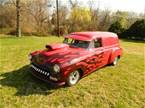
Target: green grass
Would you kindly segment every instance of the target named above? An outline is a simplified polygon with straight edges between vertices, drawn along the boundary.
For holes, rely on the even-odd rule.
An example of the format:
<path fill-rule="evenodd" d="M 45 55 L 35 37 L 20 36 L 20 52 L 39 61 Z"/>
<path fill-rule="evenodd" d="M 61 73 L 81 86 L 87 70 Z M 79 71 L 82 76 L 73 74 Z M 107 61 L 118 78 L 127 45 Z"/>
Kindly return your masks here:
<path fill-rule="evenodd" d="M 98 70 L 97 71 L 82 79 L 76 86 L 70 87 L 61 87 L 59 88 L 53 87 L 35 78 L 30 74 L 29 66 L 29 61 L 27 55 L 32 51 L 45 48 L 46 44 L 57 42 L 61 42 L 63 38 L 51 37 L 24 37 L 20 38 L 10 37 L 1 37 L 0 40 L 0 108 L 56 108 L 54 107 L 63 108 L 63 107 L 70 108 L 145 108 L 145 88 L 144 90 L 145 82 L 145 69 L 144 65 L 145 61 L 144 57 L 145 43 L 143 42 L 135 42 L 122 40 L 120 41 L 122 48 L 123 46 L 124 53 L 118 65 L 114 67 L 112 66 L 108 66 Z"/>

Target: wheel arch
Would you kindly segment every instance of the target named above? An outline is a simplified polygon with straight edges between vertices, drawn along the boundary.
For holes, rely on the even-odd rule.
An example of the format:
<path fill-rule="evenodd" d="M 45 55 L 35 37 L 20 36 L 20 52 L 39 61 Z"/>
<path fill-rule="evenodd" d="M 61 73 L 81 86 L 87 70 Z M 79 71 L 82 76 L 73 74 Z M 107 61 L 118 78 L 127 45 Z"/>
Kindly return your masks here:
<path fill-rule="evenodd" d="M 79 68 L 76 70 L 78 70 L 80 74 L 80 78 L 82 78 L 84 74 L 84 73 L 83 69 Z"/>
<path fill-rule="evenodd" d="M 111 52 L 110 55 L 108 62 L 108 64 L 110 64 L 114 61 L 115 57 L 118 57 L 120 60 L 121 54 L 120 50 L 115 50 Z"/>

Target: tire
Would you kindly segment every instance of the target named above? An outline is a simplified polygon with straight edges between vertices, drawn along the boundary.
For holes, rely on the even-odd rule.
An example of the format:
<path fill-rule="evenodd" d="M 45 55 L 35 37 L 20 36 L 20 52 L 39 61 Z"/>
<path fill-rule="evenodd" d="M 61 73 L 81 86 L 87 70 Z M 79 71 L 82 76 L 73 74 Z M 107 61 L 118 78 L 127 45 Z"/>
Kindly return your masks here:
<path fill-rule="evenodd" d="M 71 72 L 67 78 L 66 83 L 67 86 L 72 86 L 78 83 L 78 82 L 80 78 L 80 74 L 78 70 L 74 70 L 76 71 Z"/>
<path fill-rule="evenodd" d="M 119 58 L 117 57 L 116 56 L 112 64 L 113 66 L 117 65 Z"/>

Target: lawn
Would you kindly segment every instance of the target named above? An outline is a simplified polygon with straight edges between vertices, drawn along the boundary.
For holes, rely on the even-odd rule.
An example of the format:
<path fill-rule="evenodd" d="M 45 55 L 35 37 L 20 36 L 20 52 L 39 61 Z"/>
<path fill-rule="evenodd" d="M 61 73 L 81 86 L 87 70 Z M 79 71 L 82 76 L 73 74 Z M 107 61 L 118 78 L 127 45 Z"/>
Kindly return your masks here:
<path fill-rule="evenodd" d="M 144 55 L 145 47 L 145 42 L 140 42 L 121 40 L 120 41 L 121 46 L 123 47 L 124 53 L 118 65 L 114 67 L 112 66 L 107 66 L 104 68 L 100 69 L 95 72 L 84 78 L 76 85 L 72 87 L 53 87 L 46 83 L 35 78 L 30 74 L 29 65 L 28 54 L 32 51 L 45 48 L 45 45 L 50 43 L 57 42 L 61 42 L 62 38 L 55 37 L 49 36 L 51 37 L 23 37 L 19 38 L 13 37 L 1 37 L 0 40 L 0 108 L 56 108 L 54 107 L 62 108 L 66 107 L 67 108 L 145 108 L 145 88 L 144 90 L 145 82 L 145 53 Z"/>

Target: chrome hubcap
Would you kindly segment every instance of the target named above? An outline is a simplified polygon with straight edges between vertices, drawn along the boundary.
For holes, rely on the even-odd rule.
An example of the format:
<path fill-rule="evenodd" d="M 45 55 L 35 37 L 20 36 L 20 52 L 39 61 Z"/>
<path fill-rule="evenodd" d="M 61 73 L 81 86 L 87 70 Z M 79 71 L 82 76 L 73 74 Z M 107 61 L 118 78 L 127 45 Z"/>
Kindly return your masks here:
<path fill-rule="evenodd" d="M 75 71 L 71 73 L 70 76 L 70 83 L 73 84 L 77 83 L 77 82 L 79 79 L 79 72 L 77 71 Z"/>

